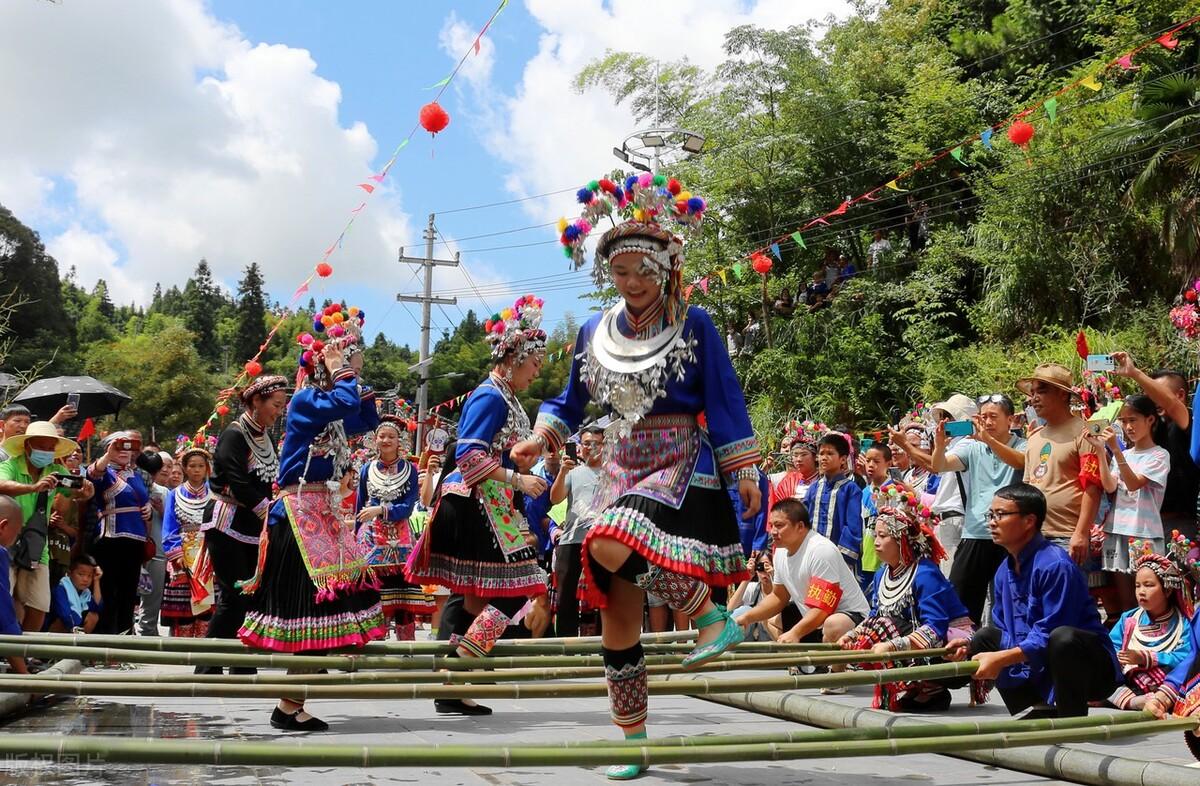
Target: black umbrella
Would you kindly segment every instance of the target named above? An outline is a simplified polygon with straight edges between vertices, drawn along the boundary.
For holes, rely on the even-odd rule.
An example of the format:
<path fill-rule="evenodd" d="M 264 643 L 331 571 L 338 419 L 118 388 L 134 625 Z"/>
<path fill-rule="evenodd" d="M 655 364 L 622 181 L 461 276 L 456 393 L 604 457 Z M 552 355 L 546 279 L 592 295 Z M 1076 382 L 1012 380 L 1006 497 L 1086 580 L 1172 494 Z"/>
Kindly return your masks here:
<path fill-rule="evenodd" d="M 133 399 L 117 389 L 90 376 L 65 376 L 37 380 L 18 394 L 12 401 L 23 405 L 40 418 L 48 419 L 66 405 L 68 393 L 79 394 L 78 417 L 85 418 L 119 414 L 120 408 Z"/>

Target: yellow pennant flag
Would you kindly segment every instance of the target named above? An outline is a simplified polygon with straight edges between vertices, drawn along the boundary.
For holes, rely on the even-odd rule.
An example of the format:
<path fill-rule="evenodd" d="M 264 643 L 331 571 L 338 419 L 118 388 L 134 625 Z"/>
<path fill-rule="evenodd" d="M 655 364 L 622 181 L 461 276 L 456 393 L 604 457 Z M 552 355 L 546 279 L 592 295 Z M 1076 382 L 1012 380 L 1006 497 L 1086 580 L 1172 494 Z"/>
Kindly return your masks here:
<path fill-rule="evenodd" d="M 727 269 L 722 269 L 717 272 L 721 280 L 723 285 L 727 285 Z"/>
<path fill-rule="evenodd" d="M 903 189 L 898 186 L 897 180 L 893 179 L 886 184 L 886 187 L 899 192 L 904 192 L 908 189 Z"/>
<path fill-rule="evenodd" d="M 1095 75 L 1091 75 L 1080 81 L 1079 84 L 1093 91 L 1100 91 L 1102 88 L 1102 83 L 1098 81 Z"/>

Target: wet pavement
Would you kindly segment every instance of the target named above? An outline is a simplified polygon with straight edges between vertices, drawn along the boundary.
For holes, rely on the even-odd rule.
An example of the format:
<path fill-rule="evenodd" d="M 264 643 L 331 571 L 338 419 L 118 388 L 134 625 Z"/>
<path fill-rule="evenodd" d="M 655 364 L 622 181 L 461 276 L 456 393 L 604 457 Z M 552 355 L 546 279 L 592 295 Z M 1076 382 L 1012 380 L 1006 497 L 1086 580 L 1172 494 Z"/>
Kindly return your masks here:
<path fill-rule="evenodd" d="M 330 732 L 319 735 L 286 735 L 269 728 L 271 702 L 239 699 L 156 699 L 69 698 L 43 706 L 5 723 L 3 732 L 66 735 L 111 735 L 125 738 L 271 740 L 285 746 L 290 738 L 359 744 L 476 743 L 490 745 L 570 739 L 614 739 L 616 730 L 609 724 L 605 698 L 492 701 L 495 714 L 484 719 L 437 715 L 430 701 L 313 701 L 309 708 L 332 725 Z M 609 783 L 599 768 L 444 769 L 145 766 L 91 762 L 52 764 L 12 760 L 0 763 L 0 782 L 12 784 L 149 786 L 153 784 L 404 784 L 474 786 L 553 786 Z M 870 786 L 977 784 L 984 786 L 1060 783 L 1043 778 L 934 755 L 848 759 L 829 758 L 787 762 L 657 766 L 636 782 L 643 785 L 694 784 L 840 786 L 851 784 Z M 650 730 L 653 735 L 747 734 L 796 729 L 793 724 L 687 697 L 652 697 Z M 1164 753 L 1191 761 L 1181 740 L 1158 740 Z M 868 705 L 871 691 L 862 687 L 836 700 Z M 185 680 L 189 671 L 172 667 L 145 667 L 158 672 L 178 673 Z"/>

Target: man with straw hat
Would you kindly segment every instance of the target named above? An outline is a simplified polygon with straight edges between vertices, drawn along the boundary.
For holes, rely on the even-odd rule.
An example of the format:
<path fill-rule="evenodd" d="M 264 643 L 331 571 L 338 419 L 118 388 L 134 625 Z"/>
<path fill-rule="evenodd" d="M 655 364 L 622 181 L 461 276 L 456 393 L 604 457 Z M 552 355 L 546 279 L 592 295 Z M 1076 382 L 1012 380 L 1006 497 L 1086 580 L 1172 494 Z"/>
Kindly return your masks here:
<path fill-rule="evenodd" d="M 50 606 L 48 530 L 52 498 L 65 494 L 76 500 L 90 499 L 94 491 L 92 485 L 85 480 L 74 490 L 61 486 L 57 474 L 68 475 L 68 470 L 59 461 L 80 449 L 78 443 L 60 436 L 56 426 L 49 422 L 35 422 L 22 434 L 10 437 L 0 446 L 11 458 L 0 463 L 0 494 L 11 496 L 21 508 L 24 519 L 24 527 L 13 549 L 12 592 L 24 630 L 39 631 Z"/>
<path fill-rule="evenodd" d="M 1029 436 L 1025 452 L 1024 481 L 1038 488 L 1046 496 L 1047 508 L 1044 532 L 1047 539 L 1065 548 L 1078 566 L 1086 564 L 1090 551 L 1090 532 L 1099 504 L 1101 490 L 1098 457 L 1090 442 L 1085 438 L 1085 423 L 1072 412 L 1071 403 L 1078 395 L 1073 388 L 1071 371 L 1059 364 L 1045 363 L 1036 367 L 1032 376 L 1019 380 L 1018 387 L 1027 395 L 1038 417 L 1045 421 L 1045 426 Z"/>

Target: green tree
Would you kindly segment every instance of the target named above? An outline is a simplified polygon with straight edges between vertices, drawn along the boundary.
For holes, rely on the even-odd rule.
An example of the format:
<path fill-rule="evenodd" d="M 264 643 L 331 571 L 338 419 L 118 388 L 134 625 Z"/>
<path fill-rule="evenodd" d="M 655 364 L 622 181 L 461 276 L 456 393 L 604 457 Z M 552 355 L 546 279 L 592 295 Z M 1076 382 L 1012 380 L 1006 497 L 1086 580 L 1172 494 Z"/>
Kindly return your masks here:
<path fill-rule="evenodd" d="M 217 312 L 221 304 L 221 300 L 206 259 L 201 259 L 197 266 L 193 275 L 187 282 L 182 294 L 184 316 L 189 329 L 196 337 L 200 353 L 212 366 L 220 359 L 221 349 L 218 344 L 216 331 L 217 323 Z"/>
<path fill-rule="evenodd" d="M 236 335 L 234 342 L 234 359 L 242 363 L 257 354 L 266 337 L 267 329 L 265 321 L 266 305 L 263 290 L 263 279 L 257 263 L 252 263 L 246 267 L 243 278 L 239 283 L 237 296 Z"/>

